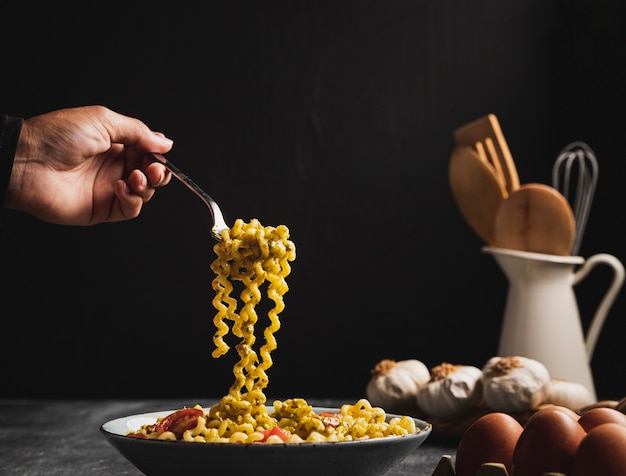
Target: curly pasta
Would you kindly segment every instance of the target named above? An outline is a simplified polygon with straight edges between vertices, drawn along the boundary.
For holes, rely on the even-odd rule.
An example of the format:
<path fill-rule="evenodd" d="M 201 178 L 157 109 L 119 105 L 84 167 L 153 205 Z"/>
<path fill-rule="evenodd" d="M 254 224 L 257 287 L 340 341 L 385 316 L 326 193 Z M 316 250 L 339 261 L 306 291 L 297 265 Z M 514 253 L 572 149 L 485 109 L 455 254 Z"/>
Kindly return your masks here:
<path fill-rule="evenodd" d="M 343 405 L 338 413 L 325 412 L 317 414 L 303 398 L 273 401 L 273 411 L 269 412 L 264 391 L 268 383 L 267 371 L 273 363 L 270 354 L 278 346 L 274 335 L 280 328 L 279 315 L 285 307 L 283 297 L 288 290 L 286 278 L 292 271 L 289 262 L 295 260 L 295 246 L 289 239 L 289 230 L 283 225 L 276 227 L 262 226 L 256 218 L 247 223 L 238 218 L 232 228 L 223 231 L 221 240 L 213 247 L 217 257 L 210 266 L 216 275 L 211 284 L 216 294 L 212 301 L 216 313 L 213 320 L 216 328 L 213 338 L 215 348 L 212 353 L 215 359 L 231 350 L 223 338 L 230 332 L 240 340 L 236 347 L 240 360 L 232 367 L 235 380 L 227 394 L 207 410 L 198 404 L 191 409 L 181 409 L 163 418 L 158 418 L 156 423 L 144 426 L 128 435 L 142 438 L 196 442 L 245 443 L 292 443 L 359 440 L 378 437 L 407 435 L 417 432 L 415 421 L 409 417 L 392 418 L 387 422 L 384 410 L 371 406 L 368 400 L 362 399 L 352 405 Z M 257 307 L 266 296 L 273 304 L 267 314 L 270 323 L 263 331 L 265 343 L 260 346 L 258 354 L 253 348 L 256 339 L 255 326 L 258 322 Z M 236 289 L 241 289 L 235 298 Z"/>
<path fill-rule="evenodd" d="M 218 405 L 211 407 L 208 411 L 198 404 L 192 408 L 201 412 L 188 428 L 177 431 L 160 431 L 159 425 L 168 418 L 158 418 L 154 425 L 144 425 L 130 436 L 164 440 L 181 440 L 190 442 L 241 443 L 295 443 L 352 441 L 393 436 L 402 436 L 416 433 L 418 429 L 413 418 L 406 416 L 394 417 L 387 420 L 384 410 L 372 406 L 367 399 L 362 399 L 353 404 L 344 404 L 338 413 L 323 412 L 317 414 L 305 399 L 274 400 L 272 412 L 268 413 L 265 409 L 254 414 L 240 413 L 234 418 L 221 413 Z"/>
<path fill-rule="evenodd" d="M 232 228 L 223 231 L 221 241 L 214 245 L 214 250 L 217 256 L 210 267 L 216 276 L 211 284 L 216 294 L 212 302 L 217 311 L 213 321 L 217 329 L 213 337 L 215 348 L 212 355 L 217 358 L 228 352 L 229 347 L 223 339 L 230 329 L 225 320 L 232 321 L 232 334 L 241 339 L 236 348 L 240 359 L 233 369 L 235 381 L 228 392 L 232 400 L 241 400 L 241 393 L 244 388 L 249 392 L 264 389 L 268 383 L 267 371 L 272 365 L 271 352 L 278 347 L 274 335 L 280 328 L 279 314 L 285 308 L 283 296 L 289 289 L 285 278 L 292 272 L 289 262 L 295 260 L 295 246 L 289 239 L 289 230 L 284 224 L 277 227 L 263 226 L 256 218 L 247 223 L 238 218 Z M 258 321 L 257 306 L 263 299 L 264 286 L 267 299 L 273 300 L 273 307 L 267 312 L 270 323 L 264 330 L 265 344 L 259 348 L 260 359 L 253 347 L 255 340 L 255 325 Z M 231 295 L 235 289 L 234 282 L 240 284 L 243 288 L 239 295 L 242 305 L 241 310 L 237 312 L 238 300 Z"/>

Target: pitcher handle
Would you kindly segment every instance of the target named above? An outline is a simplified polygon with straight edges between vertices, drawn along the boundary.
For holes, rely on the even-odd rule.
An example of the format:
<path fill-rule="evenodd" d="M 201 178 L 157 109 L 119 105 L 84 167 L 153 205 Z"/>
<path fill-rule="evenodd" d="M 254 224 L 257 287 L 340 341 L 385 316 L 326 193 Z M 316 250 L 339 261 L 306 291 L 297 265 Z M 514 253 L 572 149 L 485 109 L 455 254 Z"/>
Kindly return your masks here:
<path fill-rule="evenodd" d="M 613 279 L 611 284 L 600 303 L 591 321 L 586 338 L 586 346 L 588 361 L 591 361 L 599 335 L 609 311 L 623 284 L 625 276 L 624 266 L 619 259 L 612 255 L 604 253 L 600 253 L 592 256 L 586 260 L 582 267 L 578 271 L 574 273 L 573 282 L 573 286 L 582 281 L 596 265 L 603 263 L 609 265 L 614 271 Z"/>

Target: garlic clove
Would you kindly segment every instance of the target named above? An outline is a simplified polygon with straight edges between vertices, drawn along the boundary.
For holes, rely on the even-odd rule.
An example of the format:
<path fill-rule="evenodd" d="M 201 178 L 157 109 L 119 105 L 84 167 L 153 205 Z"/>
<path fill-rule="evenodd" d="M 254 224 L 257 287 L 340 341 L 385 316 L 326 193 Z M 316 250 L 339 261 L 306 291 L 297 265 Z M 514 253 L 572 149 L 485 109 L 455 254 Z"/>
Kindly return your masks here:
<path fill-rule="evenodd" d="M 575 410 L 580 409 L 594 403 L 594 401 L 588 389 L 583 385 L 577 382 L 562 379 L 552 378 L 547 387 L 545 399 L 542 403 L 547 403 L 566 407 Z"/>
<path fill-rule="evenodd" d="M 451 420 L 466 414 L 480 403 L 482 395 L 482 386 L 481 381 L 482 371 L 477 367 L 466 365 L 455 365 L 448 363 L 443 363 L 431 369 L 431 378 L 429 382 L 418 390 L 417 399 L 417 405 L 426 415 L 443 420 Z"/>
<path fill-rule="evenodd" d="M 495 411 L 510 412 L 520 412 L 537 408 L 545 399 L 548 385 L 551 379 L 547 368 L 539 361 L 521 356 L 513 356 L 511 357 L 491 357 L 483 368 L 483 394 L 486 405 Z"/>
<path fill-rule="evenodd" d="M 422 361 L 415 359 L 407 359 L 407 360 L 396 361 L 396 369 L 400 369 L 404 371 L 408 372 L 411 377 L 418 386 L 418 387 L 423 385 L 427 383 L 430 379 L 430 371 L 426 365 Z"/>
<path fill-rule="evenodd" d="M 418 388 L 430 380 L 430 372 L 427 366 L 417 359 L 411 359 L 400 361 L 389 359 L 383 359 L 371 370 L 372 376 L 366 387 L 366 396 L 372 405 L 381 407 L 388 411 L 398 412 L 415 407 L 415 401 Z"/>

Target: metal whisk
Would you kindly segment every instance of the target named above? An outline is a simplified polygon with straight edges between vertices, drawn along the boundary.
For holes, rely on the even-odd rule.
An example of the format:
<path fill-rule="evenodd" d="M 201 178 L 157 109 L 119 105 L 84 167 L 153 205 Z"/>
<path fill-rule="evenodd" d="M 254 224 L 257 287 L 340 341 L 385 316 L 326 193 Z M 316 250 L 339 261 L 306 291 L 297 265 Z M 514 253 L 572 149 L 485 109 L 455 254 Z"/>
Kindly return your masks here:
<path fill-rule="evenodd" d="M 575 236 L 571 254 L 576 256 L 579 251 L 594 193 L 596 188 L 598 173 L 598 166 L 596 157 L 593 151 L 585 142 L 576 141 L 567 145 L 558 156 L 554 165 L 552 176 L 553 187 L 561 192 L 571 205 L 575 220 Z"/>

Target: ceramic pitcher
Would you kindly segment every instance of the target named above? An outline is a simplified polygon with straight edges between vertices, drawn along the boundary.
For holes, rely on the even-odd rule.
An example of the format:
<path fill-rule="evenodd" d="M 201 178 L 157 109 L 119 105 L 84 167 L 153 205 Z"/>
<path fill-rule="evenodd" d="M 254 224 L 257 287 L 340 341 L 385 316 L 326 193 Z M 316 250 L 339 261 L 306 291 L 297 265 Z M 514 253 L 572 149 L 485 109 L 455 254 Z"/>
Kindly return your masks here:
<path fill-rule="evenodd" d="M 559 378 L 581 383 L 587 387 L 593 399 L 597 399 L 590 363 L 597 340 L 608 313 L 624 282 L 624 266 L 617 258 L 609 254 L 597 254 L 585 259 L 580 256 L 562 256 L 497 248 L 486 246 L 483 251 L 492 255 L 508 280 L 508 289 L 498 349 L 498 356 L 525 356 L 539 361 L 545 365 L 553 378 Z M 598 306 L 585 335 L 581 321 L 574 286 L 584 280 L 592 269 L 601 264 L 608 265 L 613 269 L 613 279 Z"/>

